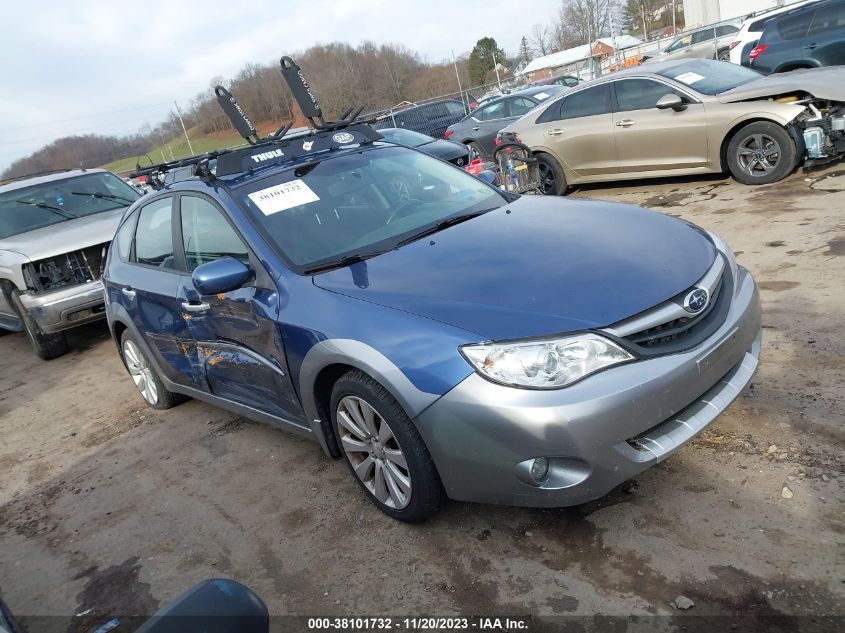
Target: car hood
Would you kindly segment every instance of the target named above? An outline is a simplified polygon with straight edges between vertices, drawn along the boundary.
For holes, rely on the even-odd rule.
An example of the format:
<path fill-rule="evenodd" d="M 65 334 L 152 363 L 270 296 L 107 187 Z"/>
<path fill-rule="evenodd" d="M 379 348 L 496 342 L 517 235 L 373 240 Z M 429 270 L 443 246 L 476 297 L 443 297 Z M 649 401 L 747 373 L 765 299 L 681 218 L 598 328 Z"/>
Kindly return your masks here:
<path fill-rule="evenodd" d="M 794 92 L 806 92 L 820 99 L 845 102 L 845 68 L 837 66 L 818 68 L 804 69 L 764 76 L 718 95 L 718 101 L 726 103 L 766 98 Z"/>
<path fill-rule="evenodd" d="M 426 153 L 444 160 L 451 161 L 457 158 L 468 155 L 469 149 L 463 144 L 442 139 L 438 139 L 422 145 L 416 148 Z"/>
<path fill-rule="evenodd" d="M 447 323 L 492 340 L 531 337 L 607 326 L 654 306 L 686 290 L 704 275 L 716 257 L 713 245 L 697 229 L 668 216 L 630 206 L 593 201 L 525 196 L 506 206 L 390 252 L 353 265 L 316 275 L 313 282 L 321 288 Z"/>
<path fill-rule="evenodd" d="M 14 251 L 26 256 L 31 262 L 111 241 L 126 207 L 116 209 L 68 220 L 0 240 L 0 250 Z"/>

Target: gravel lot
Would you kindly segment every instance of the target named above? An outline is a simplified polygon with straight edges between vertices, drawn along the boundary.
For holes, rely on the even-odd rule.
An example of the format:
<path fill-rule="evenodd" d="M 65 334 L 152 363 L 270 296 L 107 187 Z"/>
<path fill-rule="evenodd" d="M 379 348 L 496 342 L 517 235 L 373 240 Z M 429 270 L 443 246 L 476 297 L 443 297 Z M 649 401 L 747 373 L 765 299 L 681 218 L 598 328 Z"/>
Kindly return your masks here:
<path fill-rule="evenodd" d="M 264 598 L 273 614 L 423 614 L 662 615 L 669 630 L 693 615 L 721 614 L 744 631 L 767 616 L 805 616 L 791 621 L 796 630 L 821 630 L 832 623 L 811 618 L 845 614 L 845 299 L 845 170 L 835 166 L 755 189 L 719 178 L 640 182 L 609 188 L 584 188 L 573 195 L 638 204 L 683 217 L 722 234 L 759 281 L 763 303 L 764 343 L 762 362 L 752 386 L 707 431 L 673 457 L 602 500 L 575 509 L 535 510 L 451 503 L 432 521 L 415 527 L 393 522 L 369 505 L 341 462 L 331 462 L 315 444 L 194 401 L 167 412 L 147 410 L 121 365 L 103 323 L 73 333 L 73 352 L 52 362 L 38 361 L 21 334 L 0 336 L 0 581 L 5 600 L 17 615 L 70 615 L 88 611 L 92 623 L 103 613 L 148 614 L 199 579 L 224 576 L 245 582 Z M 683 594 L 695 604 L 687 611 L 674 610 L 669 603 Z"/>

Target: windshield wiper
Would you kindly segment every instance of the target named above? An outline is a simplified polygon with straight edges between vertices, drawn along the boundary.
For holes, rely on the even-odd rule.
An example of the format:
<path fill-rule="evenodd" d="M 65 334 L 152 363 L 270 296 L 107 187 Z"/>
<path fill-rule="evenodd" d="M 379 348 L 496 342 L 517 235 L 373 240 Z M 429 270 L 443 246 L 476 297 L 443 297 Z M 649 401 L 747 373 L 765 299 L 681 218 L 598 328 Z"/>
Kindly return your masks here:
<path fill-rule="evenodd" d="M 388 250 L 383 250 L 366 253 L 362 253 L 349 255 L 333 260 L 329 261 L 304 269 L 303 273 L 308 275 L 361 262 L 365 260 L 385 253 Z"/>
<path fill-rule="evenodd" d="M 129 203 L 133 203 L 135 201 L 124 197 L 112 194 L 108 194 L 99 192 L 71 192 L 72 195 L 84 196 L 88 196 L 100 199 L 107 199 L 116 201 L 120 201 Z"/>
<path fill-rule="evenodd" d="M 400 247 L 408 244 L 438 232 L 444 229 L 466 221 L 498 208 L 497 206 L 492 208 L 463 214 L 445 219 L 432 226 L 429 227 L 398 242 L 396 246 Z"/>
<path fill-rule="evenodd" d="M 52 211 L 68 219 L 75 219 L 79 217 L 59 207 L 47 204 L 47 203 L 30 200 L 18 199 L 20 200 L 15 200 L 16 203 L 34 206 Z"/>

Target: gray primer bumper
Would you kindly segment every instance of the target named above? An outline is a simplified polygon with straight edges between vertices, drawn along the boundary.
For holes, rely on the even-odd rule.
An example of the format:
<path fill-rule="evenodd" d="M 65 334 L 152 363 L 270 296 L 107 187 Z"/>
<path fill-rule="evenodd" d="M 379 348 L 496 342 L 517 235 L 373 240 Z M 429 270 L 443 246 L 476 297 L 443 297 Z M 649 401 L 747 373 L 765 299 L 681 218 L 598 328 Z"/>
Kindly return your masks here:
<path fill-rule="evenodd" d="M 99 279 L 88 283 L 71 286 L 41 295 L 21 294 L 20 299 L 21 303 L 33 319 L 45 333 L 53 333 L 100 319 L 105 318 L 103 284 Z M 89 314 L 82 313 L 90 310 Z"/>
<path fill-rule="evenodd" d="M 691 351 L 636 362 L 607 370 L 564 389 L 544 391 L 511 388 L 492 383 L 474 373 L 416 417 L 416 425 L 429 448 L 449 497 L 456 500 L 540 507 L 575 505 L 603 496 L 618 485 L 671 454 L 711 423 L 744 390 L 757 366 L 761 341 L 761 318 L 757 288 L 751 275 L 742 267 L 726 323 L 707 341 Z M 538 456 L 550 457 L 552 472 L 541 488 L 524 482 L 517 464 Z"/>

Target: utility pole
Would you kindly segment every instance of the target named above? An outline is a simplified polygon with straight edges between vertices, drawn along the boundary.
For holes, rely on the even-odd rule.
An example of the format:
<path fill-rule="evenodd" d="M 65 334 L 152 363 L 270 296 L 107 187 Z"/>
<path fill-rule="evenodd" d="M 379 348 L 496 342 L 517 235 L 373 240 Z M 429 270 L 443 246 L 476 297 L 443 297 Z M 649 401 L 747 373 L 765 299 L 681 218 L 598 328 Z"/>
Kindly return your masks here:
<path fill-rule="evenodd" d="M 183 120 L 178 104 L 174 99 L 174 105 L 184 133 L 189 149 L 191 155 L 194 156 L 194 151 Z"/>
<path fill-rule="evenodd" d="M 672 23 L 673 31 L 672 35 L 674 36 L 677 31 L 676 24 L 676 13 L 675 0 L 672 0 Z"/>
<path fill-rule="evenodd" d="M 453 63 L 456 74 L 459 90 L 459 94 L 461 97 L 461 101 L 464 105 L 465 113 L 469 114 L 468 113 L 468 104 L 464 100 L 462 88 L 459 74 L 455 56 L 454 51 L 452 48 Z M 394 120 L 394 127 L 395 125 L 395 118 Z"/>
<path fill-rule="evenodd" d="M 498 87 L 501 91 L 501 83 L 499 73 L 497 60 L 496 59 L 495 50 L 492 50 L 492 55 L 494 63 L 494 69 L 496 74 Z"/>
<path fill-rule="evenodd" d="M 609 21 L 614 52 L 614 59 L 617 71 L 621 70 L 621 64 L 620 55 L 617 44 L 616 36 L 616 32 L 614 26 L 613 15 L 611 11 L 609 14 Z"/>

